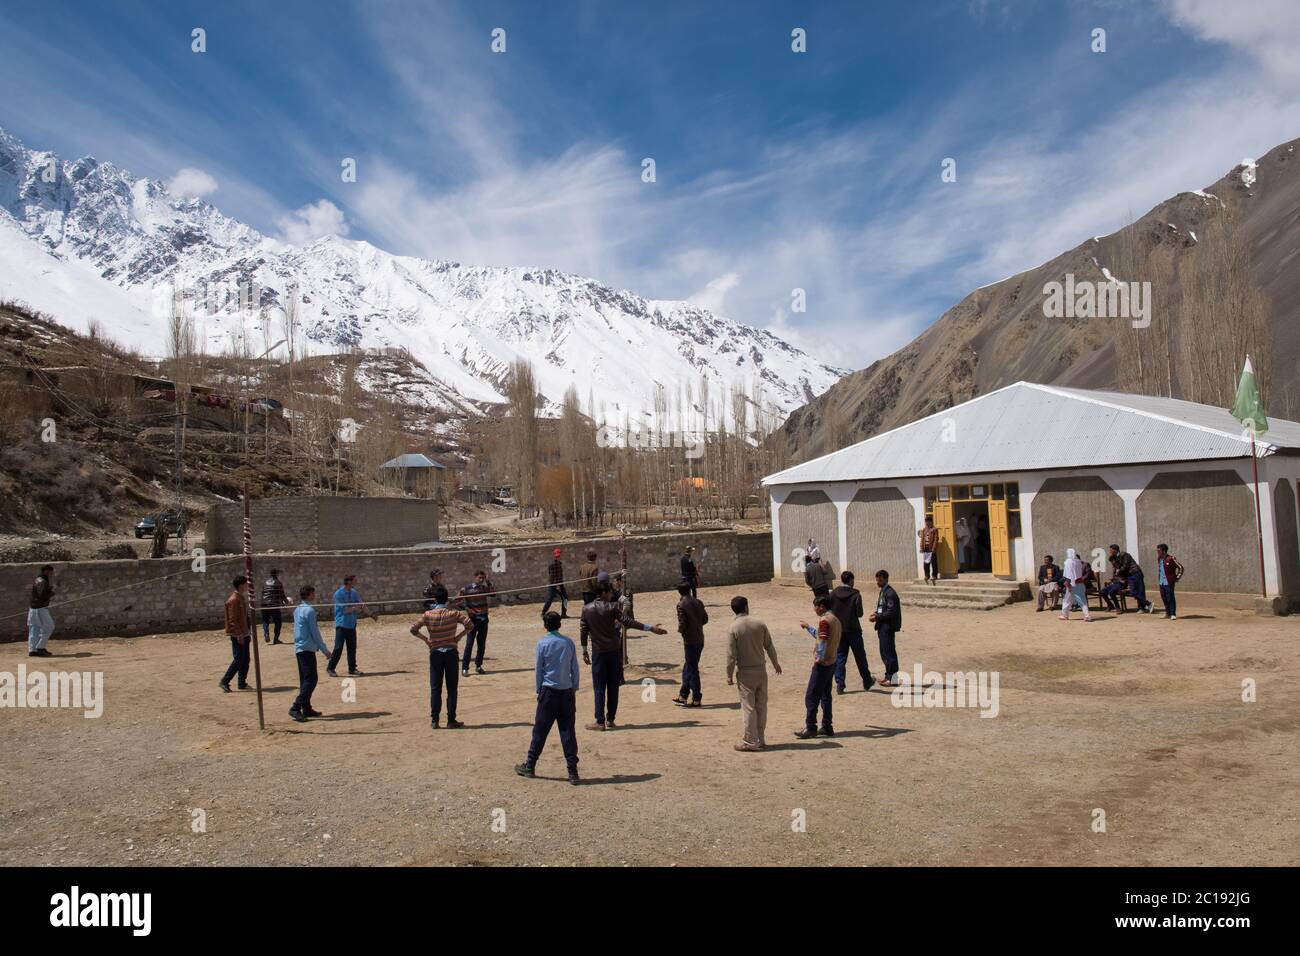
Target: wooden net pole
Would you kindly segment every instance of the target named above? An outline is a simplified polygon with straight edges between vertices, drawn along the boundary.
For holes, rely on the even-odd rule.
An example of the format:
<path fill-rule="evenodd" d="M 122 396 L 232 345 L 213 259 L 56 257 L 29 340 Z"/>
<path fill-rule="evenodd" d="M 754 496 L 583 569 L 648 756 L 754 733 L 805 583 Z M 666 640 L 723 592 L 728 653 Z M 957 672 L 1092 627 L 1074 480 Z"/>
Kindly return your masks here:
<path fill-rule="evenodd" d="M 259 730 L 265 730 L 265 725 L 262 680 L 260 666 L 260 655 L 253 596 L 255 585 L 253 574 L 251 535 L 251 518 L 248 486 L 246 481 L 243 488 L 244 513 L 243 518 L 243 546 L 245 573 L 248 583 L 248 610 L 250 625 L 250 633 L 249 638 L 252 645 L 258 712 Z"/>

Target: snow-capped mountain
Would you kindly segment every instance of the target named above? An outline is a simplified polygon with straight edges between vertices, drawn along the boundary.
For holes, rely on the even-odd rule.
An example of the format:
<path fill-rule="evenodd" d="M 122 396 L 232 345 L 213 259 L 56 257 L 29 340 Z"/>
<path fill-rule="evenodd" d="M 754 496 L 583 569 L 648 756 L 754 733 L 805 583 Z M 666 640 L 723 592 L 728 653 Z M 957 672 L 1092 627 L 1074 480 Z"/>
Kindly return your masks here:
<path fill-rule="evenodd" d="M 681 301 L 656 301 L 551 269 L 480 267 L 394 255 L 363 242 L 328 236 L 303 247 L 287 244 L 228 217 L 205 201 L 170 194 L 167 186 L 88 157 L 71 162 L 29 148 L 0 128 L 0 298 L 21 301 L 77 329 L 95 320 L 104 333 L 147 354 L 160 355 L 173 294 L 178 289 L 210 349 L 222 350 L 244 336 L 255 354 L 283 338 L 283 306 L 297 289 L 299 326 L 312 352 L 405 347 L 440 387 L 428 390 L 432 401 L 461 412 L 504 400 L 501 389 L 511 361 L 522 356 L 533 361 L 540 390 L 553 408 L 573 384 L 584 404 L 593 397 L 611 422 L 653 410 L 659 385 L 671 410 L 682 393 L 697 403 L 703 377 L 713 401 L 739 384 L 782 416 L 824 391 L 846 372 L 819 362 L 767 331 L 750 327 Z"/>

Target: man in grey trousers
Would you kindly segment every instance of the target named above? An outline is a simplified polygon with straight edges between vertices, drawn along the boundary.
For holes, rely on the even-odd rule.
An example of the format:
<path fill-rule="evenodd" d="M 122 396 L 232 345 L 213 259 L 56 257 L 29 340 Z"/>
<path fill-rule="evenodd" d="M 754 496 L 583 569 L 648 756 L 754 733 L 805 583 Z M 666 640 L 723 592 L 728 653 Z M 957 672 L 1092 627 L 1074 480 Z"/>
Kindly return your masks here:
<path fill-rule="evenodd" d="M 767 713 L 767 674 L 765 656 L 770 659 L 776 674 L 782 673 L 769 630 L 763 622 L 750 616 L 747 599 L 737 595 L 730 601 L 735 617 L 728 633 L 727 672 L 727 683 L 738 685 L 742 711 L 743 739 L 733 749 L 743 752 L 759 751 L 765 747 L 765 732 Z"/>

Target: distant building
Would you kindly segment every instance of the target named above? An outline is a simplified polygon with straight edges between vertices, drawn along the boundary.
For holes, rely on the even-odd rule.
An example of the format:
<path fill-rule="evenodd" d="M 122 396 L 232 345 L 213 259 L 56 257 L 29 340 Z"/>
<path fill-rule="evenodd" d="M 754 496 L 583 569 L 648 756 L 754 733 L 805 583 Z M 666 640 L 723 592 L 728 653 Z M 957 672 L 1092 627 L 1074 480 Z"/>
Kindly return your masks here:
<path fill-rule="evenodd" d="M 394 458 L 380 466 L 385 482 L 400 489 L 406 494 L 414 497 L 429 498 L 437 498 L 438 484 L 438 474 L 444 467 L 420 453 L 407 453 Z"/>
<path fill-rule="evenodd" d="M 928 515 L 939 530 L 938 563 L 943 577 L 958 576 L 957 529 L 960 518 L 982 535 L 983 545 L 964 570 L 1009 580 L 1030 581 L 1046 552 L 1061 562 L 1070 546 L 1093 564 L 1113 542 L 1137 558 L 1155 592 L 1155 545 L 1166 542 L 1187 570 L 1181 586 L 1194 592 L 1261 593 L 1250 439 L 1227 410 L 1180 400 L 1019 382 L 763 479 L 771 498 L 775 571 L 779 578 L 800 575 L 802 549 L 811 537 L 837 569 L 849 568 L 863 580 L 882 567 L 901 583 L 921 575 L 916 534 Z M 1257 446 L 1266 594 L 1300 605 L 1300 527 L 1297 523 L 1296 479 L 1300 478 L 1300 424 L 1274 419 Z"/>

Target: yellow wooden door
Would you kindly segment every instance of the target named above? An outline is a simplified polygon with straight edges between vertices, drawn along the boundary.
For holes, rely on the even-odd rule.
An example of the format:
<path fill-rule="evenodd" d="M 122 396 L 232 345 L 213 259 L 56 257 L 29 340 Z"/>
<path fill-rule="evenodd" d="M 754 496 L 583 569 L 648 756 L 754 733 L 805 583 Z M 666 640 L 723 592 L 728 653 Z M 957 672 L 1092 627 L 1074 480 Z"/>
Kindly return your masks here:
<path fill-rule="evenodd" d="M 989 500 L 988 513 L 992 572 L 995 576 L 1009 577 L 1011 573 L 1010 564 L 1008 516 L 1005 500 Z"/>
<path fill-rule="evenodd" d="M 957 574 L 953 509 L 951 501 L 936 501 L 932 504 L 932 512 L 935 526 L 939 533 L 937 552 L 938 569 L 941 576 L 953 576 Z"/>

